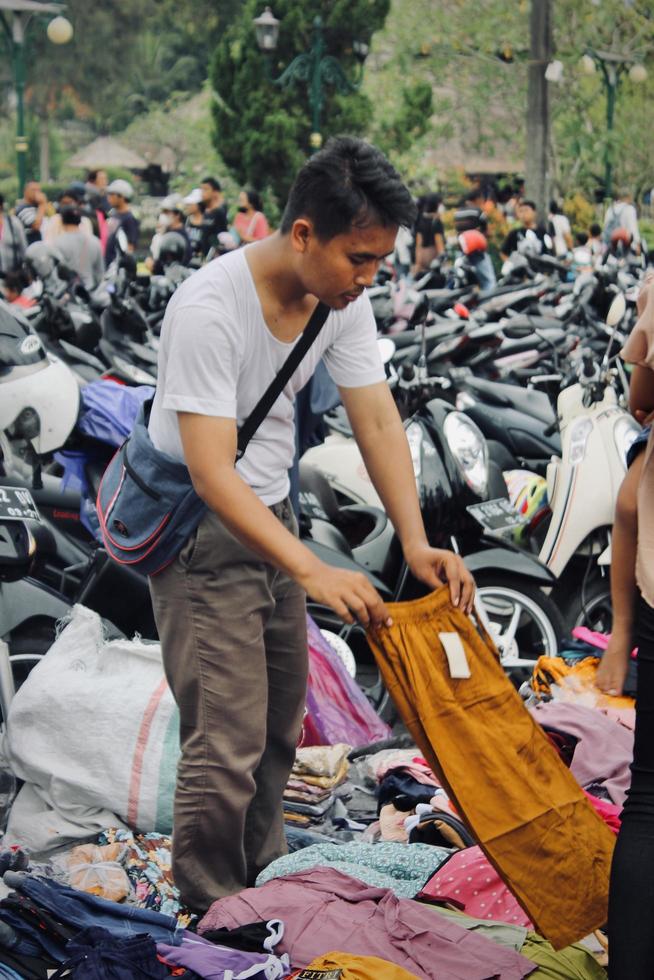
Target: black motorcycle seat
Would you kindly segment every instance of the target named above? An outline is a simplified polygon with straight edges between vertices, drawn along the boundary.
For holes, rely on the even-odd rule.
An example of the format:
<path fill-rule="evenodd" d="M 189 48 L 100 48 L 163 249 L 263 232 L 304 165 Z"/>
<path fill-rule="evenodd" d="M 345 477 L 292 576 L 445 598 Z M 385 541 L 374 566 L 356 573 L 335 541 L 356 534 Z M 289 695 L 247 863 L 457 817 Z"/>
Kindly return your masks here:
<path fill-rule="evenodd" d="M 540 391 L 503 383 L 474 378 L 466 379 L 466 386 L 473 394 L 477 394 L 482 401 L 486 400 L 491 404 L 512 408 L 540 420 L 547 425 L 555 422 L 555 414 L 547 395 Z"/>
<path fill-rule="evenodd" d="M 541 331 L 550 329 L 561 330 L 563 325 L 561 319 L 550 315 L 534 315 L 518 314 L 502 322 L 501 326 L 505 326 L 512 329 L 529 329 L 533 331 L 537 330 Z"/>

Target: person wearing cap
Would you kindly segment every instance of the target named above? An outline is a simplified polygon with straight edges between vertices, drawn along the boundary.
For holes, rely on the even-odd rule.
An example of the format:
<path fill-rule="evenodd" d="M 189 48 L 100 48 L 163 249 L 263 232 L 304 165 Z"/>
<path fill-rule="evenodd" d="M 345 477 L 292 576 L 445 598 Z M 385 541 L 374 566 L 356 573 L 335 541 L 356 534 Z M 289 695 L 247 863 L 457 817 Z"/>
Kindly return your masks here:
<path fill-rule="evenodd" d="M 173 192 L 162 201 L 160 213 L 156 225 L 156 230 L 150 244 L 150 254 L 146 260 L 146 266 L 154 274 L 160 274 L 164 271 L 159 264 L 159 257 L 160 243 L 163 236 L 170 232 L 176 233 L 184 240 L 186 247 L 184 258 L 185 266 L 190 262 L 192 253 L 190 239 L 184 223 L 184 204 L 181 195 Z"/>
<path fill-rule="evenodd" d="M 25 184 L 23 200 L 17 202 L 14 212 L 16 217 L 21 221 L 24 226 L 28 245 L 41 240 L 41 230 L 47 215 L 48 200 L 37 181 L 30 181 Z"/>
<path fill-rule="evenodd" d="M 200 188 L 194 188 L 183 200 L 186 216 L 185 228 L 190 242 L 192 258 L 201 261 L 204 257 L 204 238 L 205 234 L 204 223 L 204 210 L 203 195 Z"/>
<path fill-rule="evenodd" d="M 140 225 L 130 208 L 130 202 L 133 196 L 133 187 L 127 180 L 118 179 L 111 182 L 107 188 L 107 196 L 111 209 L 107 225 L 108 234 L 105 253 L 105 262 L 108 267 L 116 257 L 116 237 L 118 230 L 122 228 L 128 240 L 128 250 L 133 253 L 139 241 Z"/>
<path fill-rule="evenodd" d="M 52 216 L 43 227 L 42 232 L 43 240 L 48 244 L 52 244 L 64 231 L 62 216 L 63 208 L 73 208 L 80 211 L 80 221 L 76 230 L 94 238 L 94 229 L 91 219 L 84 213 L 83 206 L 84 194 L 79 194 L 79 188 L 72 185 L 61 193 L 57 205 L 58 213 Z"/>
<path fill-rule="evenodd" d="M 0 193 L 0 281 L 4 278 L 8 272 L 20 269 L 27 246 L 26 233 L 23 225 L 18 218 L 5 212 L 5 197 Z"/>
<path fill-rule="evenodd" d="M 228 231 L 227 209 L 220 182 L 212 177 L 205 177 L 199 186 L 203 196 L 203 202 L 205 206 L 204 219 L 205 234 L 203 246 L 203 252 L 205 256 L 211 248 L 216 246 L 220 234 Z"/>

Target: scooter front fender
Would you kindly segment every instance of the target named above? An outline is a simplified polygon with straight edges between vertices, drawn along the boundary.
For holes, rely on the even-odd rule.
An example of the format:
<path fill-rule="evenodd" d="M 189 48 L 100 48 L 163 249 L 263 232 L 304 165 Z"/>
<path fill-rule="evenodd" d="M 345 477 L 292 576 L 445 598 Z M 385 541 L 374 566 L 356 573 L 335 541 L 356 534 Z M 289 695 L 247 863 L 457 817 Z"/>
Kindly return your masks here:
<path fill-rule="evenodd" d="M 555 581 L 555 577 L 549 569 L 536 558 L 518 549 L 492 547 L 487 549 L 464 556 L 465 565 L 473 575 L 483 571 L 504 572 L 511 575 L 525 578 L 540 585 L 551 586 Z"/>

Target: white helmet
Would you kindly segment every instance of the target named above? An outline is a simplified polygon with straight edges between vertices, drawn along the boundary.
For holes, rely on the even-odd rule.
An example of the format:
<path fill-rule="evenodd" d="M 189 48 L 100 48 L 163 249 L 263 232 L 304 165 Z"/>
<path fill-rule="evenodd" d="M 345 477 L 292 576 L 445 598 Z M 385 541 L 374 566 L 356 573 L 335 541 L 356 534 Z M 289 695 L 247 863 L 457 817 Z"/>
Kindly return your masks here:
<path fill-rule="evenodd" d="M 32 331 L 28 322 L 7 304 L 0 300 L 0 430 L 13 429 L 13 434 L 29 440 L 38 455 L 46 454 L 54 451 L 62 446 L 75 426 L 79 412 L 80 392 L 75 377 L 65 363 L 46 353 L 38 336 Z"/>

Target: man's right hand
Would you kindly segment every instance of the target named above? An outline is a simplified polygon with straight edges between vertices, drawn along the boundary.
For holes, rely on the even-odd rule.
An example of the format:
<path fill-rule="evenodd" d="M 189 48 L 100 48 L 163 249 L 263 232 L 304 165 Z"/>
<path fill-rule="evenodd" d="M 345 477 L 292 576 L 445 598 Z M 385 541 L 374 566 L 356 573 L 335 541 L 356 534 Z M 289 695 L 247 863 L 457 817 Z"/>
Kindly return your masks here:
<path fill-rule="evenodd" d="M 349 571 L 333 567 L 318 560 L 310 571 L 298 580 L 309 596 L 315 601 L 330 608 L 345 622 L 351 624 L 357 621 L 365 627 L 371 626 L 375 628 L 382 625 L 392 625 L 392 620 L 380 596 L 363 573 Z"/>

